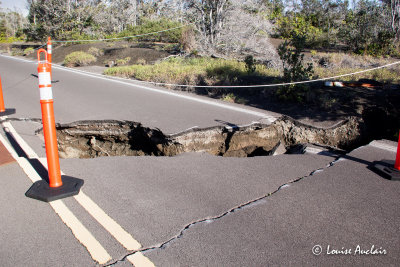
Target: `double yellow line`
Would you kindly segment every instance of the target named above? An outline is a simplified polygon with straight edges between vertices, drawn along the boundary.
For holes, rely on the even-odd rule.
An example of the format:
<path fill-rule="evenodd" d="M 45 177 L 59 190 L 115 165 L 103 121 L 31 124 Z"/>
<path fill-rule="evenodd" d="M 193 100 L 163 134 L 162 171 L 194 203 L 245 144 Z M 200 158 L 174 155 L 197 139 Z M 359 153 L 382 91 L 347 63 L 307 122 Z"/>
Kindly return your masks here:
<path fill-rule="evenodd" d="M 100 243 L 69 209 L 62 200 L 48 202 L 67 227 L 69 227 L 76 239 L 87 249 L 93 260 L 101 264 L 105 264 L 111 261 L 112 257 Z M 81 190 L 79 194 L 74 197 L 77 202 L 113 237 L 128 251 L 133 251 L 141 249 L 142 245 L 136 240 L 102 209 L 88 196 Z M 28 159 L 38 159 L 46 169 L 47 167 L 47 162 L 45 158 L 39 158 L 32 148 L 28 145 L 16 131 L 10 122 L 3 120 L 7 117 L 1 117 L 1 121 L 4 131 L 11 135 L 24 151 L 29 158 L 19 157 L 14 149 L 5 139 L 1 134 L 0 140 L 12 156 L 17 162 L 33 183 L 42 179 L 41 177 L 28 161 Z M 155 266 L 152 262 L 140 252 L 138 252 L 127 257 L 127 260 L 135 266 Z"/>

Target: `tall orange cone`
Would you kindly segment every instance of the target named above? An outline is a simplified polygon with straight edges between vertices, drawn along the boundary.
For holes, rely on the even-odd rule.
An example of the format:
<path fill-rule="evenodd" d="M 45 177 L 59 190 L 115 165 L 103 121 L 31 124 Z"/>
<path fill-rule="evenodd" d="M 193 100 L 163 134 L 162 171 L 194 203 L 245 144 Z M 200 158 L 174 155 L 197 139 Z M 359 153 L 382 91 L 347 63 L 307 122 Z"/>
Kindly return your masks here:
<path fill-rule="evenodd" d="M 48 61 L 51 65 L 52 61 L 52 46 L 51 37 L 48 37 L 47 48 L 48 57 Z"/>
<path fill-rule="evenodd" d="M 1 76 L 0 79 L 0 116 L 10 115 L 15 113 L 15 109 L 8 109 L 6 110 L 4 103 L 3 92 L 2 87 Z"/>
<path fill-rule="evenodd" d="M 47 60 L 49 64 L 51 78 L 52 76 L 52 46 L 51 37 L 48 37 L 47 48 L 47 55 L 48 59 Z"/>
<path fill-rule="evenodd" d="M 42 117 L 43 129 L 48 169 L 48 177 L 49 183 L 43 180 L 37 182 L 26 192 L 26 196 L 47 202 L 75 195 L 79 193 L 80 188 L 83 184 L 83 180 L 67 176 L 61 176 L 57 142 L 54 113 L 52 87 L 51 84 L 50 64 L 48 62 L 48 53 L 43 49 L 39 49 L 37 53 L 38 57 L 38 72 Z M 45 61 L 40 61 L 40 54 L 45 53 Z"/>
<path fill-rule="evenodd" d="M 374 162 L 373 168 L 378 173 L 391 180 L 393 180 L 400 181 L 400 130 L 399 133 L 399 138 L 397 146 L 397 152 L 395 161 L 394 165 L 385 161 L 382 161 Z"/>
<path fill-rule="evenodd" d="M 43 128 L 45 143 L 47 160 L 48 164 L 49 179 L 49 183 L 50 187 L 58 187 L 62 185 L 58 151 L 57 142 L 55 123 L 53 103 L 53 99 L 51 81 L 51 74 L 50 65 L 47 60 L 47 54 L 44 49 L 38 51 L 38 71 L 41 107 Z M 46 62 L 40 62 L 40 53 L 44 52 L 46 56 Z"/>
<path fill-rule="evenodd" d="M 5 112 L 5 108 L 3 94 L 2 90 L 1 77 L 0 78 L 0 112 Z"/>
<path fill-rule="evenodd" d="M 396 159 L 395 163 L 394 168 L 400 171 L 400 129 L 399 131 L 399 136 L 398 145 Z"/>

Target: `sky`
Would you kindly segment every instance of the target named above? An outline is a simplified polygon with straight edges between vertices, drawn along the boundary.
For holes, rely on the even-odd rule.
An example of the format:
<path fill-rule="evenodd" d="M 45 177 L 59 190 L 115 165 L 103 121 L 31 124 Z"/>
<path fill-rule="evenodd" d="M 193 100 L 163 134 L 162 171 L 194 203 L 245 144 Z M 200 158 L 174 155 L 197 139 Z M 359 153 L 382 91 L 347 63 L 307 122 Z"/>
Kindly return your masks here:
<path fill-rule="evenodd" d="M 16 10 L 19 11 L 23 13 L 25 15 L 27 15 L 28 12 L 26 8 L 26 0 L 0 0 L 1 4 L 0 7 L 4 9 L 8 8 L 9 9 L 14 10 L 14 7 L 18 9 Z"/>

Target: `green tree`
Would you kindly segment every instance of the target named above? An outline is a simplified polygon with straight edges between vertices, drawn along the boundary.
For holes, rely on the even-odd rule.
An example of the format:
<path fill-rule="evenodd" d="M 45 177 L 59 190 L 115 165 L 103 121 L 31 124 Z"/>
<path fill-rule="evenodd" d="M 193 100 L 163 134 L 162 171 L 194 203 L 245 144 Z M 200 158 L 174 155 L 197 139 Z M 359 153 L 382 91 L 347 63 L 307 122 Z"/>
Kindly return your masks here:
<path fill-rule="evenodd" d="M 349 10 L 346 15 L 344 24 L 339 31 L 339 35 L 343 41 L 347 44 L 350 49 L 357 53 L 361 54 L 366 53 L 376 55 L 388 53 L 390 49 L 390 43 L 394 36 L 391 32 L 388 19 L 388 9 L 384 5 L 378 4 L 374 1 L 366 0 L 360 0 L 354 10 Z"/>
<path fill-rule="evenodd" d="M 59 39 L 65 39 L 74 32 L 79 34 L 83 34 L 84 30 L 94 26 L 94 17 L 99 10 L 104 7 L 99 0 L 84 0 L 80 1 L 62 0 L 28 0 L 29 14 L 28 13 L 29 26 L 25 29 L 28 39 L 35 40 L 44 40 L 49 35 Z"/>
<path fill-rule="evenodd" d="M 278 48 L 278 53 L 282 61 L 284 74 L 283 77 L 284 81 L 288 83 L 309 80 L 312 76 L 314 72 L 312 63 L 310 63 L 305 66 L 303 60 L 304 62 L 304 54 L 303 52 L 305 45 L 306 38 L 303 36 L 294 36 L 292 40 L 283 42 Z M 304 102 L 308 89 L 309 89 L 307 85 L 303 84 L 297 85 L 290 85 L 282 87 L 277 90 L 277 94 L 280 99 L 293 101 L 300 102 Z"/>

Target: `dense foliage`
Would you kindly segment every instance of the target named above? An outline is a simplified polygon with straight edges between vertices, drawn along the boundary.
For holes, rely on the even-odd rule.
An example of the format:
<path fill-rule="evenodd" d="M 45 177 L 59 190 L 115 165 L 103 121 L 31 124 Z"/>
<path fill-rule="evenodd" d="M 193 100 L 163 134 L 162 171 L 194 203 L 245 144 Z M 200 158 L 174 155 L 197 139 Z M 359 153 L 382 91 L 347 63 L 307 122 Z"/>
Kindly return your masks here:
<path fill-rule="evenodd" d="M 361 0 L 355 1 L 341 0 L 301 0 L 297 1 L 271 0 L 266 0 L 270 9 L 270 19 L 276 21 L 277 30 L 276 35 L 283 38 L 290 39 L 294 36 L 302 35 L 306 38 L 307 46 L 317 48 L 328 48 L 343 47 L 359 54 L 384 55 L 392 54 L 397 55 L 396 49 L 399 41 L 399 29 L 400 1 L 396 0 Z"/>
<path fill-rule="evenodd" d="M 48 0 L 27 0 L 28 14 L 27 18 L 14 11 L 4 10 L 0 13 L 0 40 L 5 41 L 25 40 L 44 41 L 48 35 L 59 40 L 108 38 L 143 34 L 194 22 L 192 26 L 152 36 L 142 36 L 138 41 L 151 41 L 181 43 L 182 50 L 209 55 L 239 56 L 243 59 L 250 54 L 260 61 L 278 57 L 269 45 L 268 36 L 273 36 L 290 40 L 295 36 L 304 36 L 308 48 L 333 48 L 342 47 L 360 54 L 383 55 L 396 55 L 400 36 L 400 0 L 218 0 Z"/>

